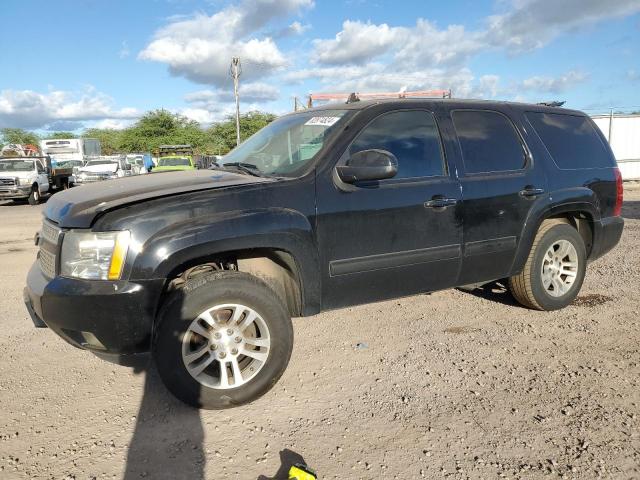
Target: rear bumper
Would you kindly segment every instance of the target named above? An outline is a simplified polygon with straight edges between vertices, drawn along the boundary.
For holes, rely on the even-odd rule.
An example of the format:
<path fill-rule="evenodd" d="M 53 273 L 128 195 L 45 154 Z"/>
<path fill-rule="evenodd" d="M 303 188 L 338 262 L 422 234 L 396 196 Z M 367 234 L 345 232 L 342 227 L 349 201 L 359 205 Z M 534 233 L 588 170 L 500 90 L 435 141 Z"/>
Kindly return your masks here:
<path fill-rule="evenodd" d="M 624 225 L 624 219 L 621 217 L 607 217 L 594 222 L 594 240 L 592 250 L 588 260 L 594 260 L 604 255 L 617 245 L 621 237 Z"/>
<path fill-rule="evenodd" d="M 125 355 L 149 352 L 154 318 L 164 282 L 162 279 L 138 282 L 120 281 L 92 281 L 59 277 L 49 279 L 43 275 L 37 261 L 29 271 L 23 297 L 35 326 L 47 326 L 66 341 L 77 347 L 104 354 Z"/>

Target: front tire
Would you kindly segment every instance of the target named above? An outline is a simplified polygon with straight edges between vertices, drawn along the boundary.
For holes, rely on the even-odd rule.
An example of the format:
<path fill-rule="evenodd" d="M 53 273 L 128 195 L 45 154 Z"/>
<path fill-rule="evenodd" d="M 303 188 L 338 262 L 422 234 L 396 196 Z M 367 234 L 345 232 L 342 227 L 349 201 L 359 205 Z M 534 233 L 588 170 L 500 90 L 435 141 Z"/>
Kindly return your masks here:
<path fill-rule="evenodd" d="M 197 408 L 222 409 L 249 403 L 267 393 L 276 383 L 287 367 L 293 347 L 293 330 L 290 317 L 278 295 L 262 281 L 243 272 L 221 271 L 188 280 L 184 286 L 174 291 L 162 307 L 153 345 L 153 356 L 162 379 L 169 391 L 182 401 Z"/>
<path fill-rule="evenodd" d="M 548 220 L 543 223 L 536 236 L 531 250 L 522 273 L 509 278 L 509 288 L 515 299 L 524 306 L 534 309 L 548 311 L 564 308 L 574 300 L 579 292 L 583 282 L 586 270 L 586 251 L 583 239 L 574 227 L 570 225 L 557 220 Z"/>
<path fill-rule="evenodd" d="M 41 197 L 38 186 L 33 186 L 31 190 L 30 194 L 28 198 L 28 203 L 33 206 L 33 205 L 37 205 L 41 202 Z"/>

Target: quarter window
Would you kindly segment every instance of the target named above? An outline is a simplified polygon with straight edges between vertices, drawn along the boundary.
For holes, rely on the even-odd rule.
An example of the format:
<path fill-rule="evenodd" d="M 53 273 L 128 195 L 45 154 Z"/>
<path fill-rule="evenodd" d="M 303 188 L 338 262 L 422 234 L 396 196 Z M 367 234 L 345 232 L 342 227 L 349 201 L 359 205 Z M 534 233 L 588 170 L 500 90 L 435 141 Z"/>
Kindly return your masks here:
<path fill-rule="evenodd" d="M 562 169 L 599 168 L 611 167 L 615 165 L 614 159 L 594 128 L 591 122 L 587 117 L 564 114 L 529 112 L 525 115 L 545 145 L 558 167 Z"/>
<path fill-rule="evenodd" d="M 398 161 L 398 172 L 394 179 L 444 175 L 444 165 L 440 139 L 435 119 L 431 113 L 424 111 L 399 111 L 381 115 L 370 123 L 358 136 L 349 149 L 351 155 L 360 151 L 372 149 L 378 149 L 385 150 L 395 155 Z"/>
<path fill-rule="evenodd" d="M 453 121 L 462 151 L 465 173 L 483 173 L 518 170 L 524 168 L 526 161 L 525 149 L 511 121 L 503 115 L 496 112 L 486 111 L 455 111 L 452 115 Z"/>

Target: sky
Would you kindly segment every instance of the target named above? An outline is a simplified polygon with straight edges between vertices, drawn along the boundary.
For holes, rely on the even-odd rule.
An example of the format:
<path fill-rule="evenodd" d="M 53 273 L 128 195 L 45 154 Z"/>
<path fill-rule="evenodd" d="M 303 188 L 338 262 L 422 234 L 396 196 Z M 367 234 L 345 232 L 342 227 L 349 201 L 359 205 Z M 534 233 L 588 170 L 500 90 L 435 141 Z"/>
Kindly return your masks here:
<path fill-rule="evenodd" d="M 304 102 L 309 93 L 338 92 L 398 92 L 402 90 L 450 89 L 454 97 L 509 100 L 531 102 L 565 99 L 567 106 L 595 114 L 610 110 L 640 110 L 640 0 L 449 0 L 445 1 L 327 0 L 2 0 L 0 6 L 0 128 L 15 127 L 41 132 L 59 130 L 80 131 L 86 127 L 124 128 L 149 110 L 162 108 L 188 116 L 206 126 L 233 113 L 233 84 L 228 70 L 233 55 L 241 58 L 240 97 L 242 111 L 259 110 L 282 114 L 292 111 L 294 95 Z"/>

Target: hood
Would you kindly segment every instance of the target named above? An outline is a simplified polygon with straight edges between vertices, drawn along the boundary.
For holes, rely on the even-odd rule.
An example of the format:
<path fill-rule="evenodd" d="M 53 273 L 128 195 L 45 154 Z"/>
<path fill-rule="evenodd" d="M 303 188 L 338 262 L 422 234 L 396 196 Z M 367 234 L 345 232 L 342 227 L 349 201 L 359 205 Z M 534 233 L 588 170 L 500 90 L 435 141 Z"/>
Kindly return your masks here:
<path fill-rule="evenodd" d="M 55 194 L 47 201 L 44 216 L 65 228 L 89 228 L 97 214 L 132 203 L 166 196 L 225 187 L 270 182 L 275 181 L 269 178 L 257 177 L 219 170 L 194 170 L 196 171 L 173 172 L 131 176 L 77 187 Z"/>
<path fill-rule="evenodd" d="M 118 163 L 113 162 L 115 163 L 105 164 L 92 165 L 81 167 L 79 170 L 79 174 L 84 172 L 89 173 L 104 173 L 102 172 L 111 173 L 115 173 L 118 168 Z"/>
<path fill-rule="evenodd" d="M 4 172 L 0 172 L 0 177 L 5 178 L 11 178 L 28 179 L 37 175 L 37 172 L 34 170 L 30 170 L 28 171 L 18 171 Z"/>

